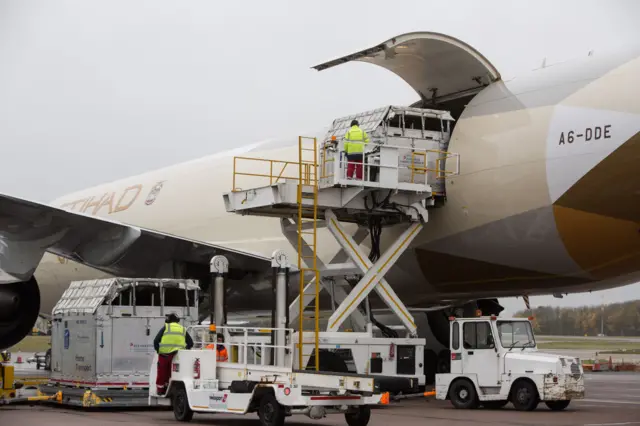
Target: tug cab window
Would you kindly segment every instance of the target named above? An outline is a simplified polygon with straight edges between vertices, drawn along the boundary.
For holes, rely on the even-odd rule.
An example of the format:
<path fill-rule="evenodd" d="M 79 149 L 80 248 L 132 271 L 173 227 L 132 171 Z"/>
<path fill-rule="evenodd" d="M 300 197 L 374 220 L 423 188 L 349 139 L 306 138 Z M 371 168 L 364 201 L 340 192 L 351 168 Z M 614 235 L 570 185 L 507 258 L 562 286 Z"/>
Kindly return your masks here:
<path fill-rule="evenodd" d="M 457 322 L 454 322 L 452 329 L 451 346 L 453 350 L 458 350 L 460 346 L 459 325 Z"/>
<path fill-rule="evenodd" d="M 489 322 L 484 321 L 482 322 L 468 322 L 464 324 L 463 331 L 463 345 L 464 349 L 494 349 L 494 340 L 491 332 L 491 328 Z"/>

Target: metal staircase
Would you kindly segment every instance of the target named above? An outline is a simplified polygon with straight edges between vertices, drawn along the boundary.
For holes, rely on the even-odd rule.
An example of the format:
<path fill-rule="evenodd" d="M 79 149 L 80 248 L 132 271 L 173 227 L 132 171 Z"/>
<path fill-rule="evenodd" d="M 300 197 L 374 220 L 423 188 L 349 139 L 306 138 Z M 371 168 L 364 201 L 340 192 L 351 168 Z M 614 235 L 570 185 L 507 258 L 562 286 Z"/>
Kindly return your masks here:
<path fill-rule="evenodd" d="M 315 370 L 319 372 L 319 339 L 320 327 L 319 323 L 320 309 L 319 299 L 320 285 L 320 275 L 317 263 L 317 231 L 318 209 L 318 167 L 317 144 L 316 138 L 312 138 L 300 136 L 298 150 L 299 158 L 298 162 L 299 172 L 298 176 L 297 197 L 298 212 L 297 219 L 299 286 L 299 323 L 298 344 L 299 364 L 300 368 L 304 368 L 308 361 L 304 355 L 305 338 L 305 320 L 313 320 Z M 312 297 L 314 302 L 311 310 L 307 307 Z"/>

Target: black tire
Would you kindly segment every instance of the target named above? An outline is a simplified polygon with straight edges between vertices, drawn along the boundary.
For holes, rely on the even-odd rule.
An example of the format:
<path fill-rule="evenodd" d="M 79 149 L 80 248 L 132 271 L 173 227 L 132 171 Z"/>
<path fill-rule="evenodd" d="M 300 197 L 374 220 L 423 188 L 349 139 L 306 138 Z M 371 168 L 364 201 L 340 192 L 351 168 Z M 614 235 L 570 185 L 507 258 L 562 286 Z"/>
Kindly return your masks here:
<path fill-rule="evenodd" d="M 449 391 L 449 398 L 453 406 L 458 409 L 470 409 L 477 408 L 478 404 L 477 392 L 476 392 L 475 387 L 470 381 L 463 379 L 456 379 L 451 385 Z"/>
<path fill-rule="evenodd" d="M 498 401 L 488 401 L 482 402 L 482 406 L 487 409 L 493 410 L 496 409 L 500 409 L 507 405 L 509 401 L 507 400 L 500 400 Z"/>
<path fill-rule="evenodd" d="M 52 356 L 51 349 L 48 349 L 46 353 L 45 358 L 44 369 L 47 371 L 51 371 L 51 360 Z"/>
<path fill-rule="evenodd" d="M 370 420 L 371 414 L 371 408 L 367 404 L 362 406 L 358 407 L 357 411 L 349 413 L 345 413 L 345 420 L 349 426 L 367 426 Z"/>
<path fill-rule="evenodd" d="M 277 400 L 273 394 L 268 393 L 261 398 L 259 406 L 258 415 L 263 426 L 280 426 L 284 425 L 285 417 L 285 411 L 283 406 L 279 404 Z"/>
<path fill-rule="evenodd" d="M 185 389 L 182 385 L 178 387 L 173 389 L 171 398 L 174 415 L 177 421 L 185 422 L 189 422 L 192 420 L 194 413 L 191 409 L 188 402 L 188 397 Z"/>
<path fill-rule="evenodd" d="M 545 401 L 545 403 L 550 410 L 555 411 L 559 411 L 563 410 L 568 407 L 569 403 L 570 405 L 570 400 L 559 400 L 557 401 Z"/>
<path fill-rule="evenodd" d="M 530 411 L 535 410 L 539 402 L 539 398 L 537 390 L 533 383 L 527 380 L 518 380 L 512 387 L 510 400 L 516 409 L 520 411 Z"/>

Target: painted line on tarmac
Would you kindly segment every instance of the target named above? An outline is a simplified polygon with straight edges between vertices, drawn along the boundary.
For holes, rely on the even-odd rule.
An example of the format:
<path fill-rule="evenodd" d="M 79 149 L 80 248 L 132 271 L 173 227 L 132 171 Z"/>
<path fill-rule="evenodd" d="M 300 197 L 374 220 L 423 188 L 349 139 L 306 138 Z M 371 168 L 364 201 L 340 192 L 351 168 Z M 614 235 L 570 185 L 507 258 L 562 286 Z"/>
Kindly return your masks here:
<path fill-rule="evenodd" d="M 617 426 L 632 425 L 636 425 L 636 424 L 640 425 L 640 422 L 622 422 L 620 423 L 606 423 L 590 424 L 586 424 L 583 426 Z"/>
<path fill-rule="evenodd" d="M 640 402 L 629 401 L 617 400 L 592 399 L 581 399 L 580 400 L 576 400 L 572 401 L 577 403 L 582 402 L 600 403 L 613 404 L 625 404 L 636 405 L 640 405 Z M 637 422 L 637 424 L 640 424 L 640 422 Z"/>
<path fill-rule="evenodd" d="M 610 389 L 611 390 L 615 390 L 620 391 L 622 387 L 618 386 L 608 386 L 598 385 L 597 388 L 598 391 L 606 390 Z M 632 386 L 624 386 L 623 390 L 640 390 L 640 385 L 636 386 Z"/>
<path fill-rule="evenodd" d="M 624 393 L 619 392 L 615 394 L 604 392 L 590 392 L 588 396 L 590 399 L 595 400 L 604 399 L 609 400 L 613 397 L 618 398 L 623 401 L 640 401 L 640 394 L 637 390 L 636 392 Z"/>
<path fill-rule="evenodd" d="M 612 406 L 609 404 L 580 404 L 580 407 L 596 407 L 601 408 L 606 407 L 604 408 L 609 408 Z"/>

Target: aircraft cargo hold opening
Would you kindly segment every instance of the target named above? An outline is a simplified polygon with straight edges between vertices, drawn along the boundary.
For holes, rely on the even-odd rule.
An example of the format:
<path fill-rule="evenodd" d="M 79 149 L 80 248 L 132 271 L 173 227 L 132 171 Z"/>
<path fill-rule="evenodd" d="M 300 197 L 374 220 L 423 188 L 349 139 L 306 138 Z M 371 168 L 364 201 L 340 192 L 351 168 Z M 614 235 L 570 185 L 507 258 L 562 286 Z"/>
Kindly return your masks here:
<path fill-rule="evenodd" d="M 401 35 L 390 39 L 373 47 L 314 66 L 315 70 L 322 71 L 349 62 L 356 61 L 369 63 L 385 68 L 400 77 L 416 91 L 420 99 L 410 106 L 415 108 L 448 111 L 453 119 L 450 131 L 454 130 L 456 122 L 467 106 L 477 94 L 492 83 L 498 81 L 501 77 L 497 69 L 479 52 L 471 46 L 451 36 L 432 32 L 415 32 Z"/>

